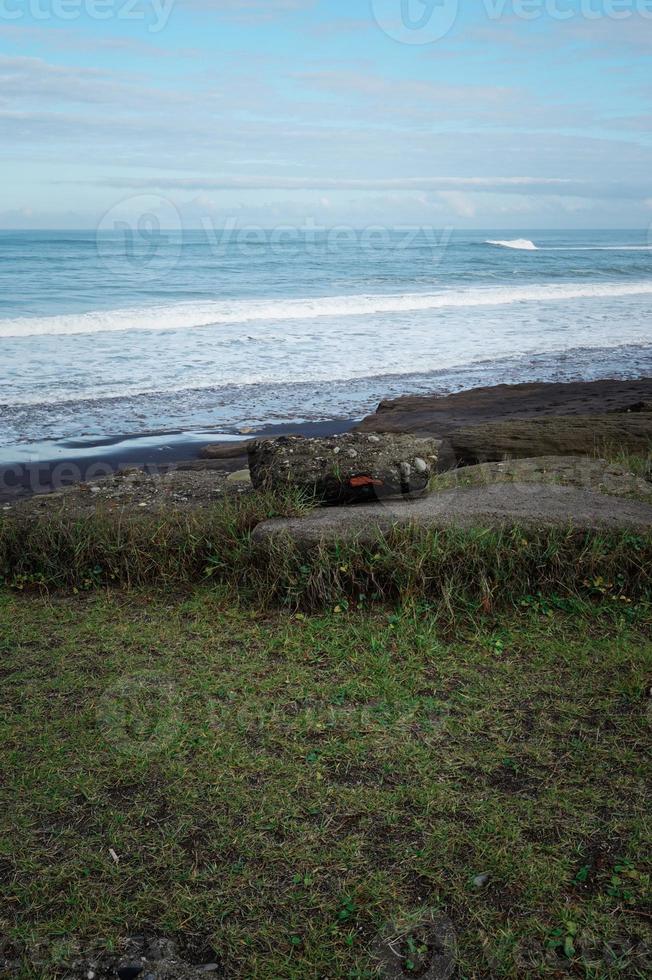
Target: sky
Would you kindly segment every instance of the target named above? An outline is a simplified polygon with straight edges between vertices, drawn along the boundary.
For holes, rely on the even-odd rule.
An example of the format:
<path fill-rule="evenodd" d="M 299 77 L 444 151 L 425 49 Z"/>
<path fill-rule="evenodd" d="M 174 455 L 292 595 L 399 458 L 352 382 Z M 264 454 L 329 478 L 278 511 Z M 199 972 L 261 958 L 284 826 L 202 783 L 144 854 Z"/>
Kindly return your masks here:
<path fill-rule="evenodd" d="M 399 227 L 416 222 L 458 228 L 649 228 L 652 220 L 652 0 L 0 0 L 0 228 L 104 228 L 155 211 L 164 225 L 219 229 L 226 225 L 273 227 Z"/>

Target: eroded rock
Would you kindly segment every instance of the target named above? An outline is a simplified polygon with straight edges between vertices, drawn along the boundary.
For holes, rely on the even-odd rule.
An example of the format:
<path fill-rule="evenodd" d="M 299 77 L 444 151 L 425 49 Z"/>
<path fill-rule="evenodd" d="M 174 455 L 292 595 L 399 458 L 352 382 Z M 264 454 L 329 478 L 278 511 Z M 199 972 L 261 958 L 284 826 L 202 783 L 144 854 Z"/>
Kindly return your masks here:
<path fill-rule="evenodd" d="M 349 503 L 396 497 L 415 497 L 427 493 L 429 481 L 435 469 L 438 452 L 438 441 L 406 435 L 369 436 L 361 433 L 348 433 L 326 438 L 281 437 L 277 439 L 256 441 L 249 449 L 250 474 L 254 487 L 258 489 L 281 489 L 287 487 L 302 489 L 326 503 Z"/>
<path fill-rule="evenodd" d="M 534 419 L 517 419 L 499 422 L 492 422 L 461 428 L 452 434 L 451 442 L 457 461 L 466 464 L 474 464 L 513 458 L 523 458 L 554 455 L 598 456 L 616 451 L 642 455 L 648 453 L 652 444 L 652 412 L 641 411 L 606 414 L 599 416 L 557 416 Z"/>

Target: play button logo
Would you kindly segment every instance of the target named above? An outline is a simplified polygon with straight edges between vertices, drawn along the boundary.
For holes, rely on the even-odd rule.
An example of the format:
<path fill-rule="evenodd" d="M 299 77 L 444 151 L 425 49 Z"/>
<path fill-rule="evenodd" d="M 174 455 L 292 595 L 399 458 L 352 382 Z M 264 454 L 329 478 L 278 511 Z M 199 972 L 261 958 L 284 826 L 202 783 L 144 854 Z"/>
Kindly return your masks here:
<path fill-rule="evenodd" d="M 375 20 L 384 32 L 390 37 L 402 43 L 416 45 L 424 45 L 434 43 L 447 35 L 456 22 L 458 11 L 458 0 L 372 0 L 372 8 Z"/>

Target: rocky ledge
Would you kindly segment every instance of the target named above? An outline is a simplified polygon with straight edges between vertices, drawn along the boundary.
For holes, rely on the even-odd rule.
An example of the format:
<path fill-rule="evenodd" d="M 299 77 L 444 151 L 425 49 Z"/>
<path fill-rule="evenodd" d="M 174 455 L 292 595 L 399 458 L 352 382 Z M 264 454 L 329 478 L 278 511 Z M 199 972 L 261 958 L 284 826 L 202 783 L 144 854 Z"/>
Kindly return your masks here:
<path fill-rule="evenodd" d="M 433 436 L 442 440 L 439 456 L 440 471 L 462 464 L 502 458 L 506 455 L 532 456 L 581 452 L 600 456 L 600 448 L 625 434 L 628 442 L 620 448 L 633 447 L 639 450 L 643 441 L 652 446 L 652 378 L 631 381 L 609 380 L 563 383 L 536 383 L 479 388 L 447 395 L 409 396 L 381 402 L 376 412 L 363 420 L 355 431 L 370 433 L 408 433 Z M 546 420 L 546 424 L 528 427 L 527 434 L 520 424 L 525 420 Z M 582 416 L 586 421 L 571 428 L 569 417 Z M 503 428 L 488 430 L 485 426 L 501 424 Z M 628 425 L 626 416 L 640 415 Z M 491 445 L 493 437 L 502 441 Z"/>

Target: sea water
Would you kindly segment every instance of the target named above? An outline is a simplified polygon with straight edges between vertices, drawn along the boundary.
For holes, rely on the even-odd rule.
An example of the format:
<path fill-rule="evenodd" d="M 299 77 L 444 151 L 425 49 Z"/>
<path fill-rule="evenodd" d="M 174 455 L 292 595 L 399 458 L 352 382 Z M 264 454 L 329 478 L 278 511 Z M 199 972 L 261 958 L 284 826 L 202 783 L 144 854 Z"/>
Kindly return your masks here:
<path fill-rule="evenodd" d="M 54 457 L 64 449 L 151 434 L 213 432 L 227 434 L 271 424 L 363 416 L 383 397 L 409 393 L 441 392 L 504 382 L 638 376 L 652 373 L 652 246 L 643 232 L 454 232 L 444 229 L 321 230 L 317 231 L 165 232 L 143 239 L 121 232 L 0 232 L 0 459 Z"/>

